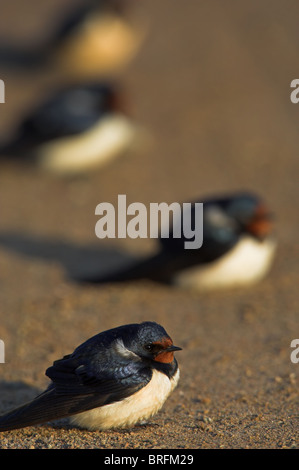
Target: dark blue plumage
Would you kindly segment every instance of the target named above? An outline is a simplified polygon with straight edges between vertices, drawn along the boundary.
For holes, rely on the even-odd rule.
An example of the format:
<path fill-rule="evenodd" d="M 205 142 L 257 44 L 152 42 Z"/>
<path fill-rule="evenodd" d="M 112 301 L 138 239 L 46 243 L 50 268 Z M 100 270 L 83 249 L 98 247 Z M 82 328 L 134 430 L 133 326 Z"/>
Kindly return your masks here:
<path fill-rule="evenodd" d="M 182 229 L 180 237 L 175 237 L 171 228 L 168 237 L 164 238 L 160 237 L 158 241 L 160 250 L 154 255 L 119 271 L 108 275 L 102 273 L 79 279 L 79 281 L 93 283 L 104 283 L 129 281 L 143 278 L 170 283 L 176 283 L 176 278 L 191 269 L 199 268 L 201 272 L 195 281 L 193 287 L 205 284 L 205 277 L 210 280 L 208 285 L 218 287 L 222 282 L 220 276 L 224 280 L 223 285 L 238 283 L 238 278 L 242 284 L 242 271 L 251 270 L 251 251 L 256 261 L 256 274 L 252 268 L 252 279 L 244 278 L 244 283 L 258 278 L 267 268 L 272 258 L 272 216 L 261 198 L 253 193 L 244 191 L 200 199 L 196 202 L 203 202 L 203 223 L 196 230 L 202 230 L 203 236 L 203 245 L 197 249 L 185 249 L 185 242 L 194 240 L 194 238 L 186 238 Z M 191 227 L 195 228 L 195 205 L 193 201 L 191 213 Z M 221 273 L 211 276 L 211 269 L 217 270 L 217 263 L 221 264 Z M 235 252 L 240 261 L 232 262 L 228 257 Z M 175 221 L 176 225 L 183 225 L 182 217 Z M 223 263 L 228 258 L 227 269 Z M 243 249 L 238 251 L 238 247 Z"/>
<path fill-rule="evenodd" d="M 114 15 L 119 18 L 123 17 L 124 7 L 124 2 L 121 0 L 85 0 L 83 4 L 79 4 L 60 16 L 57 13 L 57 18 L 53 22 L 52 29 L 48 36 L 36 42 L 35 46 L 25 48 L 20 45 L 11 44 L 2 38 L 0 46 L 0 66 L 16 69 L 34 70 L 51 64 L 55 56 L 67 41 L 76 36 L 81 29 L 93 14 L 104 14 Z M 84 63 L 82 67 L 84 70 Z"/>
<path fill-rule="evenodd" d="M 130 147 L 135 138 L 135 125 L 126 112 L 124 103 L 123 94 L 119 86 L 102 82 L 87 82 L 80 85 L 73 85 L 54 91 L 44 100 L 25 116 L 18 126 L 11 140 L 0 147 L 0 157 L 3 161 L 16 162 L 27 165 L 35 164 L 44 170 L 62 174 L 71 174 L 89 170 L 102 165 L 119 155 Z"/>
<path fill-rule="evenodd" d="M 124 419 L 119 416 L 119 426 L 139 421 L 143 415 L 142 406 L 139 417 L 136 409 L 136 418 L 133 413 L 135 394 L 146 387 L 151 381 L 153 377 L 153 370 L 163 375 L 165 381 L 170 384 L 173 378 L 178 372 L 178 366 L 172 352 L 181 349 L 172 345 L 172 341 L 164 329 L 155 322 L 146 322 L 139 324 L 129 324 L 103 332 L 91 338 L 75 349 L 73 353 L 56 361 L 46 371 L 46 375 L 52 380 L 47 390 L 30 402 L 0 417 L 0 432 L 41 423 L 60 418 L 83 413 L 87 411 L 115 404 L 122 404 L 122 400 L 130 397 L 133 402 L 128 405 L 132 408 L 132 413 L 125 400 L 124 410 L 126 414 Z M 117 415 L 112 410 L 110 419 L 105 410 L 100 427 L 110 427 L 111 420 L 117 424 Z M 156 403 L 150 404 L 151 394 L 144 404 L 146 417 L 149 409 L 156 409 Z M 176 382 L 172 386 L 168 385 L 167 394 L 162 389 L 161 407 Z"/>
<path fill-rule="evenodd" d="M 85 83 L 87 84 L 68 86 L 53 92 L 25 117 L 20 124 L 13 141 L 8 143 L 0 149 L 2 156 L 10 155 L 18 156 L 25 159 L 24 153 L 33 149 L 38 145 L 47 142 L 63 137 L 79 134 L 87 130 L 98 122 L 104 116 L 117 110 L 120 101 L 118 87 L 105 83 Z"/>

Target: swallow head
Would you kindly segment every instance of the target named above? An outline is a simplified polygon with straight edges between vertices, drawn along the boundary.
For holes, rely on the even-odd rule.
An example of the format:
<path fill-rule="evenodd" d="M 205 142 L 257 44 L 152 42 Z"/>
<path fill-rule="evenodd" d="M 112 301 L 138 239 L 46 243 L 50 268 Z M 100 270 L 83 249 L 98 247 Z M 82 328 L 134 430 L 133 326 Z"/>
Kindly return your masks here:
<path fill-rule="evenodd" d="M 67 106 L 74 115 L 78 115 L 82 114 L 83 116 L 87 114 L 91 116 L 93 115 L 97 116 L 103 114 L 118 112 L 124 113 L 123 97 L 119 87 L 117 86 L 103 82 L 101 83 L 90 83 L 83 86 L 74 86 L 64 91 L 62 95 L 65 101 L 65 106 Z"/>
<path fill-rule="evenodd" d="M 183 349 L 173 345 L 173 341 L 162 326 L 154 322 L 144 322 L 136 326 L 137 328 L 133 334 L 133 329 L 131 329 L 132 333 L 128 337 L 124 338 L 123 343 L 126 349 L 142 360 L 157 363 L 171 364 L 174 360 L 174 352 Z"/>
<path fill-rule="evenodd" d="M 240 232 L 244 232 L 248 233 L 257 239 L 263 240 L 269 236 L 273 229 L 273 219 L 272 214 L 268 209 L 265 203 L 259 199 L 256 195 L 249 193 L 241 193 L 243 194 L 238 194 L 233 197 L 224 200 L 226 213 L 234 220 Z"/>
<path fill-rule="evenodd" d="M 249 220 L 245 227 L 248 233 L 252 234 L 254 236 L 258 239 L 262 240 L 268 237 L 272 233 L 273 227 L 273 215 L 262 202 L 256 205 L 256 206 L 252 216 Z"/>

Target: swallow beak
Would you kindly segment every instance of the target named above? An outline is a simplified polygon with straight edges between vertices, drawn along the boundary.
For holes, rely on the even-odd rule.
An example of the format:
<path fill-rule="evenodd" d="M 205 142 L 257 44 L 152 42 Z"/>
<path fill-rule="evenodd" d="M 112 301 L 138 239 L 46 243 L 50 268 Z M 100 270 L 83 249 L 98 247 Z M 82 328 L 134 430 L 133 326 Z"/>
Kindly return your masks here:
<path fill-rule="evenodd" d="M 172 345 L 170 346 L 166 349 L 166 351 L 171 352 L 182 350 L 182 348 Z"/>
<path fill-rule="evenodd" d="M 110 97 L 110 101 L 109 104 L 112 111 L 127 114 L 129 114 L 129 111 L 128 106 L 124 97 L 124 93 L 119 90 L 118 90 Z"/>
<path fill-rule="evenodd" d="M 177 351 L 181 350 L 182 348 L 170 344 L 170 345 L 166 347 L 160 352 L 158 354 L 155 358 L 154 360 L 157 362 L 167 363 L 171 363 L 174 359 L 174 352 Z"/>

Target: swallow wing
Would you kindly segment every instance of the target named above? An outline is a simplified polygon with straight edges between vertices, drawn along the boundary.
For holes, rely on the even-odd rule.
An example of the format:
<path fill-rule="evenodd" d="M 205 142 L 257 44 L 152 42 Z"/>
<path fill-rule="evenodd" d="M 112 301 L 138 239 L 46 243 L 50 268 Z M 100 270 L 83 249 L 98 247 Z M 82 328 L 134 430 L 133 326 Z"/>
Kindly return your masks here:
<path fill-rule="evenodd" d="M 149 279 L 164 282 L 168 282 L 170 273 L 168 267 L 173 259 L 173 254 L 162 251 L 151 257 L 135 261 L 127 267 L 108 274 L 102 273 L 95 273 L 94 275 L 77 277 L 76 280 L 79 282 L 95 284 L 122 283 L 142 279 Z"/>
<path fill-rule="evenodd" d="M 151 257 L 138 261 L 124 269 L 117 271 L 107 275 L 103 274 L 96 274 L 92 276 L 83 278 L 77 280 L 82 282 L 91 283 L 97 283 L 101 284 L 123 282 L 141 279 L 149 279 L 155 281 L 167 283 L 171 282 L 176 272 L 196 265 L 208 263 L 213 261 L 227 253 L 238 240 L 239 234 L 236 229 L 235 221 L 226 213 L 226 206 L 229 202 L 224 199 L 212 199 L 210 200 L 204 200 L 203 215 L 203 220 L 201 225 L 196 227 L 195 203 L 192 204 L 189 224 L 191 229 L 201 231 L 202 229 L 203 245 L 198 249 L 185 249 L 185 242 L 195 240 L 195 235 L 189 238 L 185 236 L 183 218 L 183 214 L 181 213 L 175 225 L 181 227 L 181 236 L 175 235 L 173 226 L 170 227 L 169 236 L 159 237 L 160 251 Z"/>
<path fill-rule="evenodd" d="M 61 418 L 119 401 L 135 393 L 147 384 L 151 378 L 151 369 L 142 367 L 140 361 L 112 363 L 105 359 L 101 362 L 93 361 L 83 355 L 73 354 L 55 362 L 45 373 L 53 380 L 51 384 L 47 390 L 38 396 L 32 401 L 0 417 L 0 432 L 34 425 Z"/>

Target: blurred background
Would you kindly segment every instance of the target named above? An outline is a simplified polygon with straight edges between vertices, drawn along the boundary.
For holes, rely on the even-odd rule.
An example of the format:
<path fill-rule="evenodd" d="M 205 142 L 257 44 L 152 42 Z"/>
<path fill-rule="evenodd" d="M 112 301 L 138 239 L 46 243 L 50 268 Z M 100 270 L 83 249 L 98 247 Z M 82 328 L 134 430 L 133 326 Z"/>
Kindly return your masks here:
<path fill-rule="evenodd" d="M 295 446 L 299 427 L 292 421 L 298 401 L 297 368 L 289 361 L 290 341 L 298 336 L 297 302 L 298 276 L 298 122 L 299 106 L 290 102 L 291 80 L 299 78 L 298 59 L 299 42 L 298 25 L 299 4 L 295 0 L 211 1 L 133 0 L 126 3 L 124 14 L 137 36 L 136 46 L 122 63 L 92 74 L 92 79 L 120 83 L 129 115 L 140 131 L 138 142 L 122 155 L 100 168 L 73 176 L 60 176 L 9 162 L 0 162 L 0 338 L 5 341 L 7 363 L 1 366 L 3 407 L 16 404 L 24 399 L 35 394 L 28 386 L 42 388 L 46 382 L 43 371 L 53 361 L 99 331 L 124 323 L 146 320 L 159 321 L 183 350 L 179 357 L 182 368 L 181 392 L 171 398 L 156 421 L 170 426 L 179 417 L 181 421 L 180 437 L 170 433 L 165 438 L 165 445 L 200 446 Z M 79 286 L 68 279 L 68 274 L 106 262 L 117 262 L 128 253 L 139 255 L 155 250 L 155 240 L 145 239 L 97 240 L 94 229 L 97 219 L 93 211 L 100 202 L 110 202 L 116 206 L 118 194 L 127 194 L 127 203 L 189 201 L 219 192 L 252 189 L 265 199 L 275 215 L 279 247 L 273 268 L 265 280 L 253 288 L 200 295 L 146 282 L 104 287 Z M 5 104 L 0 104 L 0 140 L 12 136 L 23 117 L 50 92 L 59 86 L 82 82 L 82 76 L 51 61 L 41 66 L 0 65 L 0 77 L 5 83 Z M 60 19 L 81 2 L 73 0 L 11 1 L 0 0 L 0 43 L 31 49 L 46 42 Z M 262 433 L 256 420 L 250 437 L 247 431 L 233 437 L 221 412 L 227 405 L 231 429 L 237 426 L 239 415 L 252 424 L 252 416 L 261 414 L 267 401 L 269 413 L 262 424 L 269 434 Z M 157 430 L 134 434 L 131 441 L 138 447 L 153 445 Z M 210 426 L 215 435 L 203 433 L 204 415 L 211 416 Z M 122 446 L 108 436 L 107 446 Z"/>

